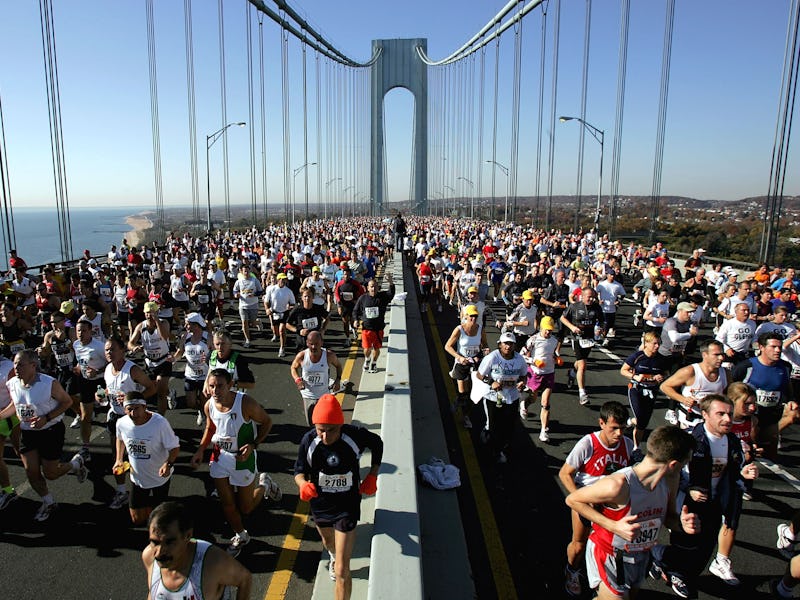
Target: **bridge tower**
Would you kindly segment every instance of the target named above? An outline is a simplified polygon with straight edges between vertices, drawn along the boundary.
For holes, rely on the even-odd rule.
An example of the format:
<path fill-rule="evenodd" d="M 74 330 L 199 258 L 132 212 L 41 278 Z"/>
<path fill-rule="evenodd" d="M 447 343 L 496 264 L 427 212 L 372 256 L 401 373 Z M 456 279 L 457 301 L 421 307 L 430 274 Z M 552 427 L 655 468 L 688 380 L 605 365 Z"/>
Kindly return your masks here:
<path fill-rule="evenodd" d="M 427 196 L 427 133 L 428 129 L 427 114 L 428 97 L 427 82 L 427 68 L 416 51 L 417 46 L 427 53 L 427 39 L 406 39 L 372 40 L 373 55 L 379 48 L 382 52 L 371 68 L 371 177 L 370 185 L 374 214 L 383 214 L 384 192 L 384 128 L 383 101 L 386 94 L 395 87 L 405 88 L 413 94 L 415 102 L 414 141 L 414 192 L 412 212 L 416 214 L 426 214 L 428 201 Z"/>

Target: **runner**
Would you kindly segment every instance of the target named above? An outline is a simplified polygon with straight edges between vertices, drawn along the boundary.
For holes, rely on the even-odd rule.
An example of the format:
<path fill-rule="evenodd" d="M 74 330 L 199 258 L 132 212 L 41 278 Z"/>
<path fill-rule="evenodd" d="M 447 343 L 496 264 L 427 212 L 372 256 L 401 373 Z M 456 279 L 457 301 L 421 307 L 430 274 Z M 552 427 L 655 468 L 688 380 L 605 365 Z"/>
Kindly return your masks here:
<path fill-rule="evenodd" d="M 395 294 L 395 286 L 392 274 L 387 272 L 385 278 L 389 286 L 389 290 L 379 290 L 379 284 L 374 278 L 367 283 L 367 293 L 358 298 L 352 313 L 354 324 L 360 324 L 362 331 L 362 347 L 364 351 L 364 364 L 363 371 L 371 373 L 378 373 L 377 362 L 383 342 L 386 311 Z"/>
<path fill-rule="evenodd" d="M 85 462 L 91 461 L 90 445 L 92 422 L 97 389 L 103 387 L 103 374 L 107 364 L 103 343 L 92 337 L 92 324 L 85 320 L 79 320 L 76 327 L 77 337 L 72 346 L 76 359 L 76 365 L 73 369 L 74 375 L 74 392 L 79 396 L 81 417 L 80 431 L 82 442 L 82 447 L 79 452 Z"/>
<path fill-rule="evenodd" d="M 187 407 L 191 409 L 197 410 L 197 425 L 202 427 L 204 420 L 203 405 L 206 401 L 202 396 L 203 386 L 209 370 L 208 364 L 211 353 L 208 343 L 207 323 L 199 313 L 193 312 L 186 315 L 185 335 L 179 337 L 177 350 L 174 354 L 174 363 L 184 356 L 186 360 L 186 366 L 184 370 L 184 388 Z"/>
<path fill-rule="evenodd" d="M 341 270 L 342 278 L 336 285 L 334 289 L 334 298 L 338 308 L 338 313 L 342 319 L 344 332 L 349 346 L 351 338 L 355 339 L 357 335 L 357 331 L 352 324 L 352 312 L 359 297 L 365 293 L 363 286 L 359 283 L 351 278 L 349 266 L 344 265 Z"/>
<path fill-rule="evenodd" d="M 170 328 L 168 322 L 158 317 L 159 305 L 155 302 L 147 302 L 144 307 L 145 320 L 138 324 L 135 328 L 128 343 L 128 349 L 134 353 L 140 351 L 144 353 L 146 367 L 149 377 L 155 380 L 158 393 L 157 398 L 158 413 L 165 415 L 168 408 L 176 408 L 174 397 L 170 392 L 169 383 L 172 371 L 173 357 L 169 350 Z"/>
<path fill-rule="evenodd" d="M 651 549 L 655 544 L 662 526 L 691 533 L 699 530 L 698 517 L 683 508 L 679 515 L 675 509 L 678 473 L 688 460 L 694 443 L 688 434 L 673 426 L 662 426 L 653 431 L 648 442 L 647 453 L 642 462 L 625 468 L 594 483 L 571 492 L 566 500 L 567 505 L 593 524 L 586 551 L 587 570 L 590 588 L 597 589 L 599 600 L 635 597 L 647 575 Z"/>
<path fill-rule="evenodd" d="M 272 342 L 279 341 L 279 346 L 278 357 L 285 357 L 286 322 L 286 318 L 291 307 L 295 305 L 296 301 L 294 293 L 286 286 L 287 276 L 285 273 L 278 273 L 276 280 L 277 282 L 275 286 L 271 287 L 269 293 L 264 295 L 263 300 L 266 313 L 270 320 L 273 333 Z"/>
<path fill-rule="evenodd" d="M 251 593 L 252 575 L 245 567 L 208 542 L 194 539 L 191 512 L 178 502 L 165 502 L 154 509 L 149 518 L 149 543 L 142 553 L 142 559 L 147 573 L 148 587 L 148 599 L 155 600 L 162 598 L 194 598 L 208 600 L 223 600 L 229 597 L 229 588 L 236 588 L 236 600 L 249 600 Z"/>
<path fill-rule="evenodd" d="M 232 378 L 229 372 L 222 368 L 214 368 L 209 374 L 206 383 L 209 398 L 204 407 L 206 418 L 206 427 L 198 449 L 191 459 L 191 465 L 196 468 L 203 459 L 204 453 L 209 444 L 213 445 L 209 466 L 225 517 L 235 533 L 227 550 L 234 558 L 251 539 L 243 524 L 242 516 L 251 513 L 266 496 L 277 502 L 283 497 L 280 489 L 267 473 L 257 474 L 257 449 L 271 431 L 272 420 L 255 399 L 241 391 L 232 392 Z"/>
<path fill-rule="evenodd" d="M 321 396 L 333 392 L 338 391 L 341 385 L 342 365 L 334 352 L 323 347 L 323 337 L 319 331 L 311 331 L 306 339 L 307 347 L 296 354 L 290 368 L 290 373 L 301 394 L 303 402 L 307 425 L 312 426 L 312 413 L 315 406 Z M 336 376 L 331 386 L 330 371 L 331 366 L 336 370 Z"/>
<path fill-rule="evenodd" d="M 660 340 L 656 333 L 652 331 L 644 334 L 643 339 L 643 349 L 636 351 L 625 360 L 619 373 L 629 380 L 628 389 L 628 397 L 630 406 L 633 413 L 632 423 L 635 427 L 633 434 L 634 450 L 638 450 L 645 438 L 647 428 L 655 406 L 656 396 L 659 386 L 665 379 L 664 361 L 658 351 Z"/>
<path fill-rule="evenodd" d="M 313 287 L 311 288 L 302 288 L 300 294 L 301 302 L 292 309 L 286 319 L 286 329 L 295 334 L 296 338 L 295 342 L 296 350 L 299 351 L 306 347 L 306 338 L 312 331 L 317 331 L 324 335 L 326 329 L 328 324 L 328 313 L 323 305 L 314 303 L 315 291 Z"/>
<path fill-rule="evenodd" d="M 559 478 L 569 494 L 582 487 L 590 485 L 606 475 L 616 472 L 632 463 L 633 442 L 624 435 L 628 414 L 627 410 L 620 402 L 610 401 L 601 405 L 599 419 L 599 431 L 586 435 L 578 441 L 569 454 L 559 472 Z M 567 548 L 567 564 L 565 570 L 565 590 L 570 596 L 577 597 L 582 593 L 581 585 L 582 569 L 591 523 L 573 509 L 571 513 L 572 517 L 572 538 Z"/>
<path fill-rule="evenodd" d="M 19 426 L 20 421 L 15 412 L 0 421 L 0 510 L 5 509 L 11 502 L 15 501 L 18 497 L 14 488 L 11 484 L 8 468 L 3 456 L 4 448 L 6 439 L 11 439 L 12 445 L 16 454 L 19 455 L 19 448 L 21 431 Z M 5 384 L 13 376 L 14 370 L 13 362 L 0 354 L 0 411 L 13 404 L 9 391 Z"/>
<path fill-rule="evenodd" d="M 555 383 L 556 350 L 558 345 L 558 339 L 553 333 L 555 329 L 555 321 L 549 315 L 541 318 L 538 334 L 530 338 L 522 352 L 528 365 L 527 387 L 530 392 L 530 399 L 528 403 L 524 397 L 521 398 L 519 410 L 521 419 L 526 422 L 528 415 L 527 404 L 535 404 L 540 390 L 542 395 L 540 417 L 541 427 L 539 438 L 541 442 L 549 442 L 550 399 Z"/>
<path fill-rule="evenodd" d="M 171 475 L 180 450 L 180 442 L 166 419 L 160 415 L 147 410 L 145 397 L 139 392 L 128 392 L 124 397 L 123 403 L 126 416 L 116 420 L 115 433 L 115 462 L 112 470 L 115 476 L 122 475 L 124 484 L 125 470 L 124 460 L 126 453 L 129 459 L 131 486 L 129 505 L 130 516 L 134 525 L 142 525 L 146 523 L 153 509 L 167 499 Z"/>
<path fill-rule="evenodd" d="M 212 339 L 214 348 L 209 359 L 209 369 L 223 368 L 231 375 L 233 387 L 238 390 L 248 390 L 255 388 L 255 378 L 249 366 L 247 358 L 238 351 L 233 351 L 232 337 L 226 330 L 215 330 Z M 203 392 L 204 397 L 208 398 L 210 393 L 204 383 Z"/>
<path fill-rule="evenodd" d="M 21 437 L 20 454 L 28 481 L 33 489 L 43 500 L 34 517 L 37 522 L 47 521 L 58 506 L 48 487 L 47 480 L 54 480 L 68 473 L 75 473 L 80 484 L 86 480 L 88 473 L 80 453 L 75 454 L 68 463 L 60 462 L 63 447 L 65 431 L 61 416 L 72 405 L 72 399 L 55 379 L 36 370 L 38 361 L 34 352 L 30 350 L 23 350 L 14 357 L 14 370 L 16 375 L 6 382 L 12 402 L 0 411 L 0 420 L 9 419 L 15 412 L 20 421 Z"/>
<path fill-rule="evenodd" d="M 445 351 L 454 357 L 454 365 L 450 372 L 450 377 L 456 381 L 457 389 L 454 410 L 461 409 L 463 418 L 462 422 L 465 429 L 470 429 L 472 425 L 469 414 L 471 406 L 469 399 L 471 387 L 471 374 L 478 366 L 482 358 L 488 350 L 488 344 L 483 327 L 479 320 L 480 314 L 479 310 L 474 304 L 469 304 L 463 309 L 464 315 L 461 324 L 454 329 L 444 346 Z"/>
<path fill-rule="evenodd" d="M 243 347 L 248 348 L 251 342 L 250 333 L 250 324 L 256 324 L 258 317 L 258 296 L 262 294 L 262 288 L 258 278 L 251 274 L 249 264 L 245 262 L 240 266 L 238 277 L 233 287 L 233 296 L 239 300 L 239 314 L 241 321 L 242 331 L 244 338 Z"/>
<path fill-rule="evenodd" d="M 577 379 L 579 394 L 579 404 L 588 405 L 590 400 L 585 388 L 587 361 L 592 348 L 595 344 L 596 328 L 602 337 L 604 330 L 604 314 L 596 302 L 596 292 L 587 286 L 581 289 L 581 300 L 574 302 L 565 310 L 560 319 L 561 323 L 574 334 L 576 343 L 574 347 L 575 357 L 574 367 L 568 372 L 568 387 L 572 386 Z"/>
<path fill-rule="evenodd" d="M 301 499 L 310 503 L 315 525 L 329 554 L 329 574 L 335 581 L 335 596 L 337 600 L 345 600 L 351 597 L 352 585 L 350 564 L 360 512 L 361 495 L 374 495 L 377 490 L 377 478 L 383 454 L 383 442 L 379 436 L 362 428 L 344 423 L 344 416 L 338 400 L 331 394 L 325 394 L 318 401 L 312 416 L 314 429 L 306 433 L 301 440 L 294 472 Z M 369 473 L 361 480 L 359 469 L 359 457 L 366 448 L 371 451 L 371 467 Z"/>

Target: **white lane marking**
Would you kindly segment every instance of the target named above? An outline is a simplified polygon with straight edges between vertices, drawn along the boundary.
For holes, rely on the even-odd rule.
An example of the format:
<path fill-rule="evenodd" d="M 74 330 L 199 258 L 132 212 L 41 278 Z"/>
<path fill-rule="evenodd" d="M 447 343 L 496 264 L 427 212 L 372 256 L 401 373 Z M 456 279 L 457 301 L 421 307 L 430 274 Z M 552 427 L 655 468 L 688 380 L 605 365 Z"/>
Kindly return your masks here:
<path fill-rule="evenodd" d="M 758 462 L 783 479 L 792 487 L 797 491 L 800 492 L 800 479 L 799 479 L 775 463 L 768 459 L 761 458 L 756 462 Z"/>

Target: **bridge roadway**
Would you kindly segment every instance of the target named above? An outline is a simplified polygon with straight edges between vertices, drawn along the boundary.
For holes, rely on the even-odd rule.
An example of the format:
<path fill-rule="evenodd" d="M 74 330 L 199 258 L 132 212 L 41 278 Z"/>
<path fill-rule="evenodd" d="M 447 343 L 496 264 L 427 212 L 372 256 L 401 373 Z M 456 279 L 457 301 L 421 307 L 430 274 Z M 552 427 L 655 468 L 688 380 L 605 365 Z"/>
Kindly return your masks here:
<path fill-rule="evenodd" d="M 618 323 L 618 338 L 608 349 L 594 350 L 588 384 L 592 400 L 589 407 L 579 407 L 575 393 L 565 390 L 566 370 L 558 370 L 549 444 L 538 441 L 538 418 L 532 417 L 517 429 L 507 465 L 495 465 L 478 441 L 481 410 L 473 411 L 474 430 L 463 430 L 449 408 L 454 392 L 441 346 L 456 323 L 454 308 L 420 314 L 413 292 L 406 301 L 415 439 L 415 461 L 420 464 L 434 454 L 460 467 L 463 485 L 456 491 L 440 492 L 420 487 L 419 492 L 424 589 L 426 598 L 562 598 L 564 556 L 571 526 L 556 473 L 569 450 L 581 436 L 595 429 L 598 408 L 606 399 L 624 400 L 625 381 L 618 374 L 618 360 L 632 352 L 631 304 L 624 304 Z M 124 599 L 144 597 L 146 587 L 139 553 L 147 542 L 146 529 L 130 527 L 126 511 L 112 511 L 105 506 L 113 493 L 109 449 L 99 421 L 94 433 L 90 480 L 80 486 L 71 475 L 50 484 L 61 507 L 51 521 L 43 525 L 31 521 L 39 500 L 26 483 L 20 462 L 7 447 L 4 453 L 21 498 L 0 514 L 0 553 L 4 566 L 4 598 Z M 277 359 L 277 346 L 260 333 L 247 353 L 257 377 L 255 397 L 265 405 L 275 424 L 259 455 L 259 465 L 274 475 L 285 492 L 281 503 L 264 502 L 245 522 L 254 538 L 239 558 L 254 574 L 254 598 L 299 599 L 331 597 L 332 587 L 319 560 L 321 548 L 316 532 L 306 522 L 306 505 L 299 502 L 291 474 L 298 441 L 306 429 L 298 394 L 288 374 L 289 358 Z M 783 466 L 762 467 L 753 500 L 746 503 L 733 561 L 743 586 L 735 591 L 707 573 L 701 580 L 700 598 L 767 598 L 767 580 L 782 573 L 785 563 L 775 551 L 775 525 L 800 506 L 800 465 L 797 460 L 800 438 L 795 431 L 783 438 Z M 212 486 L 205 468 L 194 471 L 187 465 L 200 437 L 193 412 L 179 407 L 168 416 L 181 440 L 182 448 L 170 494 L 184 501 L 194 512 L 198 537 L 224 544 L 231 534 L 216 501 L 207 497 Z M 345 376 L 352 381 L 343 400 L 348 415 L 357 397 L 380 395 L 383 374 L 361 376 L 361 360 L 355 347 L 345 346 L 340 320 L 334 318 L 327 341 L 345 363 Z M 674 597 L 667 587 L 648 581 L 646 598 Z M 74 452 L 78 446 L 77 432 L 68 430 L 65 452 Z M 354 597 L 365 597 L 366 581 L 356 582 Z M 381 598 L 405 597 L 401 590 L 385 590 Z M 364 581 L 370 569 L 362 567 L 353 574 Z M 413 278 L 406 272 L 406 289 L 412 289 Z M 497 330 L 489 327 L 489 340 L 497 340 Z M 235 322 L 232 310 L 226 322 Z M 664 411 L 656 411 L 655 424 Z"/>

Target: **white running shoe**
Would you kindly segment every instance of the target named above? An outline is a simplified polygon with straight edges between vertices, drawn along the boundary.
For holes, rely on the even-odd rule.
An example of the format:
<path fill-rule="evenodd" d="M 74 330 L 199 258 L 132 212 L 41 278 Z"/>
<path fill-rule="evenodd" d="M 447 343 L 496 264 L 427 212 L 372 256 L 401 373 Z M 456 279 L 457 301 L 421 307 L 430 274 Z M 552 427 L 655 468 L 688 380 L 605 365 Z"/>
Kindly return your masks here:
<path fill-rule="evenodd" d="M 795 548 L 796 542 L 789 525 L 782 523 L 777 526 L 777 539 L 776 546 L 781 555 L 785 558 L 791 560 L 795 555 Z"/>
<path fill-rule="evenodd" d="M 250 342 L 249 340 L 245 340 L 243 343 L 243 347 L 245 348 L 249 348 L 250 346 Z"/>
<path fill-rule="evenodd" d="M 285 351 L 283 347 L 280 347 L 278 353 L 278 357 L 281 358 L 285 357 Z"/>
<path fill-rule="evenodd" d="M 718 577 L 725 583 L 731 586 L 738 586 L 741 582 L 735 575 L 732 570 L 731 562 L 728 557 L 720 557 L 718 554 L 709 567 L 709 572 Z"/>
<path fill-rule="evenodd" d="M 203 411 L 202 410 L 198 410 L 197 412 L 197 416 L 196 421 L 197 426 L 203 426 L 203 425 L 205 421 L 205 415 Z"/>
<path fill-rule="evenodd" d="M 72 470 L 76 475 L 78 482 L 81 483 L 85 482 L 88 476 L 88 470 L 85 465 L 84 457 L 80 453 L 76 453 L 70 461 L 72 465 L 73 469 Z"/>
<path fill-rule="evenodd" d="M 524 401 L 520 401 L 519 406 L 519 414 L 522 421 L 526 421 L 528 417 L 528 411 Z"/>
<path fill-rule="evenodd" d="M 676 411 L 669 408 L 665 413 L 665 420 L 669 423 L 673 425 L 678 425 L 678 419 Z"/>
<path fill-rule="evenodd" d="M 129 491 L 117 491 L 109 505 L 109 508 L 116 510 L 121 508 L 127 504 L 129 499 Z"/>
<path fill-rule="evenodd" d="M 81 424 L 81 419 L 80 415 L 76 415 L 72 421 L 69 426 L 70 429 L 79 429 Z"/>
<path fill-rule="evenodd" d="M 227 550 L 228 554 L 235 558 L 235 557 L 239 555 L 243 547 L 249 543 L 251 539 L 247 531 L 243 530 L 241 533 L 237 533 L 231 538 L 229 546 Z"/>
<path fill-rule="evenodd" d="M 168 397 L 168 407 L 170 410 L 174 410 L 178 407 L 177 400 L 177 393 L 174 389 L 170 389 Z"/>
<path fill-rule="evenodd" d="M 38 522 L 44 522 L 48 520 L 53 513 L 58 507 L 58 504 L 54 502 L 49 504 L 43 502 L 40 507 L 37 511 L 33 519 Z"/>
<path fill-rule="evenodd" d="M 579 393 L 579 404 L 583 406 L 589 405 L 590 401 L 588 394 L 585 390 L 580 390 Z"/>
<path fill-rule="evenodd" d="M 271 339 L 271 342 L 276 342 L 278 339 L 276 335 L 273 335 Z"/>
<path fill-rule="evenodd" d="M 278 484 L 266 473 L 259 473 L 259 486 L 264 488 L 264 496 L 275 502 L 279 502 L 282 498 L 282 491 Z"/>
<path fill-rule="evenodd" d="M 539 436 L 539 440 L 543 442 L 549 442 L 549 434 L 546 429 L 542 429 L 540 432 Z"/>

